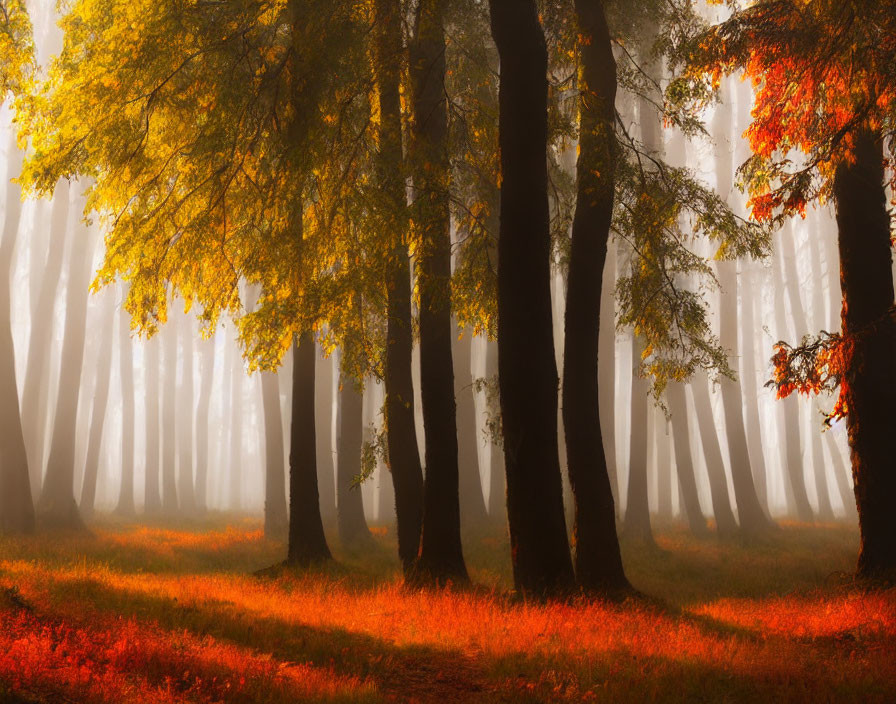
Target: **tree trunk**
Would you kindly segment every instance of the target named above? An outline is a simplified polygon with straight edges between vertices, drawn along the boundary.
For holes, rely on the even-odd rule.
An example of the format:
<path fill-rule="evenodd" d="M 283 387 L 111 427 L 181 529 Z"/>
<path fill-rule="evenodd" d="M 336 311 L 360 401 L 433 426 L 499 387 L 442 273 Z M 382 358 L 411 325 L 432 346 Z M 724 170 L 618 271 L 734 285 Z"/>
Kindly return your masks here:
<path fill-rule="evenodd" d="M 201 375 L 200 390 L 196 413 L 196 479 L 195 496 L 197 509 L 201 514 L 207 510 L 208 480 L 209 432 L 209 413 L 214 376 L 215 360 L 215 337 L 200 342 L 201 351 Z"/>
<path fill-rule="evenodd" d="M 193 387 L 193 351 L 192 320 L 185 314 L 180 314 L 174 330 L 180 340 L 182 371 L 180 387 L 180 411 L 177 415 L 178 477 L 178 493 L 181 513 L 188 516 L 195 516 L 196 508 L 193 463 L 193 418 L 195 413 Z"/>
<path fill-rule="evenodd" d="M 896 478 L 892 465 L 896 450 L 892 416 L 896 403 L 896 325 L 892 313 L 894 298 L 889 217 L 884 183 L 881 136 L 864 131 L 856 135 L 855 164 L 840 164 L 835 174 L 834 191 L 839 238 L 841 286 L 843 296 L 842 327 L 845 343 L 846 367 L 841 381 L 843 395 L 848 411 L 847 422 L 861 538 L 858 572 L 861 576 L 893 575 L 896 568 Z"/>
<path fill-rule="evenodd" d="M 170 517 L 178 512 L 178 500 L 176 480 L 176 465 L 177 461 L 176 442 L 176 415 L 177 363 L 177 333 L 175 325 L 170 316 L 168 322 L 161 331 L 164 345 L 164 374 L 162 382 L 163 397 L 162 402 L 162 428 L 163 442 L 162 465 L 162 506 L 164 513 Z"/>
<path fill-rule="evenodd" d="M 0 249 L 0 426 L 2 433 L 0 442 L 0 533 L 32 533 L 35 527 L 34 508 L 29 477 L 28 461 L 20 415 L 15 365 L 15 352 L 12 332 L 11 309 L 11 285 L 13 260 L 21 212 L 21 188 L 10 179 L 18 175 L 22 158 L 21 153 L 11 142 L 7 158 L 7 182 L 5 211 Z"/>
<path fill-rule="evenodd" d="M 385 371 L 386 400 L 385 411 L 389 465 L 394 484 L 399 556 L 406 574 L 412 567 L 419 550 L 423 512 L 423 475 L 415 431 L 413 385 L 411 371 L 413 336 L 411 317 L 410 269 L 408 256 L 406 191 L 403 176 L 400 91 L 400 67 L 402 63 L 401 10 L 399 0 L 375 0 L 375 77 L 378 87 L 380 121 L 378 139 L 383 207 L 392 230 L 393 246 L 388 269 L 387 332 Z"/>
<path fill-rule="evenodd" d="M 601 279 L 600 330 L 598 346 L 598 368 L 599 380 L 598 387 L 601 428 L 608 475 L 614 500 L 614 508 L 618 517 L 619 509 L 619 485 L 616 450 L 615 420 L 616 412 L 615 406 L 616 400 L 615 382 L 616 350 L 615 290 L 616 280 L 616 248 L 611 241 L 608 245 L 605 268 Z"/>
<path fill-rule="evenodd" d="M 290 428 L 289 481 L 290 505 L 288 563 L 303 566 L 330 559 L 331 555 L 324 533 L 320 510 L 316 462 L 316 435 L 314 389 L 316 347 L 310 333 L 304 333 L 293 351 L 292 408 Z"/>
<path fill-rule="evenodd" d="M 54 310 L 61 275 L 65 243 L 68 236 L 69 193 L 70 189 L 67 181 L 62 180 L 55 190 L 52 206 L 48 255 L 44 267 L 40 273 L 42 279 L 36 305 L 33 312 L 23 393 L 21 419 L 28 459 L 31 490 L 34 497 L 39 496 L 43 482 L 47 419 L 41 408 L 46 408 L 43 399 L 49 395 L 50 367 L 51 351 L 53 347 Z M 32 271 L 32 276 L 37 276 L 38 272 Z"/>
<path fill-rule="evenodd" d="M 343 547 L 351 547 L 365 544 L 371 537 L 365 517 L 361 488 L 352 486 L 354 478 L 360 475 L 361 468 L 360 461 L 362 445 L 363 397 L 354 380 L 343 376 L 340 385 L 338 421 L 337 475 L 336 480 L 337 515 L 339 535 Z"/>
<path fill-rule="evenodd" d="M 680 495 L 691 532 L 700 538 L 708 533 L 706 521 L 700 506 L 692 455 L 690 445 L 690 435 L 685 386 L 682 382 L 671 381 L 667 386 L 666 393 L 671 418 L 676 466 L 679 483 Z"/>
<path fill-rule="evenodd" d="M 647 472 L 648 438 L 647 428 L 649 405 L 649 382 L 640 376 L 639 365 L 643 343 L 639 338 L 632 334 L 632 360 L 629 470 L 627 494 L 623 528 L 626 537 L 643 541 L 649 545 L 654 544 L 650 521 Z"/>
<path fill-rule="evenodd" d="M 795 508 L 797 517 L 803 521 L 812 522 L 813 514 L 808 498 L 804 477 L 799 417 L 799 400 L 795 393 L 780 401 L 784 419 L 783 433 L 781 439 L 783 457 L 789 491 L 787 495 L 788 501 L 788 509 Z M 776 323 L 778 330 L 778 339 L 789 338 L 789 330 L 784 310 L 784 294 L 787 286 L 783 276 L 783 267 L 779 261 L 772 265 L 775 272 L 775 301 Z M 793 318 L 802 313 L 798 303 L 791 298 L 791 314 Z M 794 277 L 791 281 L 791 287 L 798 285 Z M 788 230 L 786 234 L 792 238 L 792 230 Z"/>
<path fill-rule="evenodd" d="M 831 457 L 837 488 L 843 504 L 846 519 L 850 521 L 857 521 L 857 513 L 855 497 L 851 480 L 851 472 L 845 465 L 836 444 L 836 440 L 831 432 L 826 432 L 827 443 L 828 451 Z"/>
<path fill-rule="evenodd" d="M 315 396 L 316 401 L 317 453 L 318 482 L 322 517 L 326 524 L 336 517 L 335 472 L 332 436 L 332 425 L 334 398 L 334 357 L 323 358 L 320 346 L 318 346 L 319 362 L 317 366 Z"/>
<path fill-rule="evenodd" d="M 488 515 L 485 503 L 479 460 L 478 446 L 482 440 L 478 427 L 473 386 L 472 365 L 472 332 L 455 330 L 452 343 L 452 351 L 455 369 L 454 382 L 454 395 L 457 405 L 457 427 L 461 525 L 466 529 L 481 527 L 487 520 Z"/>
<path fill-rule="evenodd" d="M 448 130 L 445 85 L 445 42 L 441 0 L 422 0 L 417 8 L 416 35 L 412 44 L 410 64 L 413 124 L 412 141 L 415 195 L 413 212 L 420 238 L 420 250 L 417 277 L 419 300 L 421 402 L 424 424 L 426 470 L 423 491 L 423 517 L 419 555 L 415 567 L 416 578 L 437 584 L 468 579 L 461 546 L 459 493 L 458 440 L 452 348 L 454 326 L 451 316 L 451 240 L 450 235 Z M 474 464 L 475 471 L 478 478 L 478 464 Z"/>
<path fill-rule="evenodd" d="M 74 460 L 77 414 L 84 354 L 88 289 L 91 274 L 94 234 L 84 227 L 74 232 L 70 252 L 70 271 L 66 294 L 66 311 L 60 371 L 60 378 L 51 445 L 44 484 L 37 508 L 40 521 L 48 527 L 66 529 L 83 529 L 84 525 L 74 498 Z"/>
<path fill-rule="evenodd" d="M 160 488 L 160 425 L 159 421 L 160 361 L 160 340 L 157 333 L 153 338 L 145 341 L 146 377 L 145 402 L 146 424 L 146 455 L 144 512 L 148 515 L 160 514 L 162 507 Z"/>
<path fill-rule="evenodd" d="M 264 421 L 265 463 L 265 493 L 264 534 L 268 539 L 282 540 L 289 534 L 289 520 L 287 514 L 285 483 L 283 424 L 281 410 L 278 377 L 277 372 L 260 372 Z"/>
<path fill-rule="evenodd" d="M 231 509 L 238 511 L 243 508 L 242 499 L 242 450 L 243 446 L 242 417 L 244 368 L 236 341 L 232 340 L 231 345 L 230 414 L 230 473 L 229 502 Z"/>
<path fill-rule="evenodd" d="M 119 318 L 119 352 L 122 408 L 121 467 L 121 479 L 120 492 L 116 512 L 125 516 L 135 515 L 134 494 L 134 455 L 135 409 L 133 370 L 133 353 L 130 327 L 131 315 L 122 307 Z"/>
<path fill-rule="evenodd" d="M 104 293 L 105 299 L 102 308 L 103 327 L 100 336 L 100 345 L 96 362 L 97 373 L 84 473 L 79 506 L 82 516 L 86 519 L 94 514 L 97 480 L 110 386 L 112 350 L 114 346 L 113 330 L 115 319 L 115 291 L 110 289 Z"/>
<path fill-rule="evenodd" d="M 738 527 L 732 510 L 724 462 L 718 437 L 718 432 L 712 408 L 708 381 L 705 373 L 699 373 L 694 376 L 691 385 L 700 434 L 710 487 L 713 513 L 719 535 L 730 536 L 737 532 Z"/>
<path fill-rule="evenodd" d="M 672 518 L 673 514 L 672 495 L 672 469 L 671 465 L 672 455 L 670 451 L 669 423 L 662 409 L 654 407 L 652 414 L 653 426 L 654 465 L 656 476 L 656 489 L 657 495 L 656 512 L 657 516 L 667 520 Z"/>
<path fill-rule="evenodd" d="M 503 426 L 508 512 L 514 580 L 517 590 L 525 594 L 544 595 L 565 592 L 574 581 L 563 509 L 557 433 L 557 372 L 552 339 L 549 214 L 547 191 L 547 52 L 535 0 L 490 0 L 491 29 L 500 56 L 499 139 L 502 180 L 501 184 L 498 283 L 499 386 Z M 596 363 L 596 350 L 588 362 Z M 589 430 L 600 431 L 598 423 Z"/>
<path fill-rule="evenodd" d="M 488 505 L 489 519 L 494 523 L 507 526 L 507 505 L 506 482 L 503 447 L 495 438 L 491 438 L 490 445 L 489 494 Z M 496 341 L 488 340 L 486 344 L 486 379 L 491 383 L 498 384 L 498 346 Z M 500 413 L 499 407 L 491 408 L 492 400 L 486 392 L 484 401 L 487 413 Z"/>

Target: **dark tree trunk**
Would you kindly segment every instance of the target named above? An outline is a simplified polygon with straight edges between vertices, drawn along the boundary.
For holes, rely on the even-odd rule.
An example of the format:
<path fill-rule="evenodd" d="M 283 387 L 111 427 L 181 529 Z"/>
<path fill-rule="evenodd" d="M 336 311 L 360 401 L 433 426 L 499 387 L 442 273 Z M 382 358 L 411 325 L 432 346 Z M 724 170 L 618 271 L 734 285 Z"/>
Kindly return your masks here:
<path fill-rule="evenodd" d="M 264 533 L 267 538 L 281 540 L 288 536 L 289 524 L 287 512 L 285 481 L 283 424 L 281 410 L 278 377 L 277 373 L 266 371 L 260 373 L 264 422 L 263 426 L 265 453 L 265 494 Z"/>
<path fill-rule="evenodd" d="M 23 388 L 21 421 L 27 452 L 32 496 L 39 496 L 43 480 L 47 418 L 41 411 L 47 409 L 43 400 L 49 395 L 50 365 L 51 352 L 53 345 L 54 308 L 61 275 L 65 242 L 68 236 L 69 190 L 68 182 L 62 180 L 54 192 L 51 217 L 48 254 L 45 265 L 40 274 L 42 279 L 36 305 L 33 310 L 32 327 L 30 335 L 25 379 Z M 31 276 L 38 276 L 36 270 Z"/>
<path fill-rule="evenodd" d="M 316 401 L 317 453 L 318 484 L 319 488 L 322 517 L 326 524 L 336 517 L 335 472 L 332 436 L 332 419 L 334 400 L 334 357 L 323 358 L 319 345 L 318 350 L 320 360 L 317 366 L 315 397 Z"/>
<path fill-rule="evenodd" d="M 32 533 L 35 527 L 35 516 L 29 477 L 28 462 L 20 414 L 15 365 L 15 351 L 12 333 L 11 310 L 11 284 L 13 257 L 21 213 L 21 188 L 10 179 L 17 177 L 21 162 L 21 154 L 11 142 L 7 158 L 6 208 L 0 245 L 0 429 L 0 458 L 0 533 Z"/>
<path fill-rule="evenodd" d="M 579 582 L 585 589 L 603 591 L 629 588 L 622 564 L 615 524 L 616 511 L 607 465 L 600 418 L 599 350 L 602 286 L 612 221 L 616 154 L 614 132 L 616 81 L 616 67 L 602 3 L 589 0 L 577 0 L 575 4 L 578 27 L 580 137 L 577 164 L 577 198 L 573 224 L 566 297 L 563 378 L 563 424 L 565 432 L 569 476 L 575 503 L 574 533 L 576 574 Z"/>
<path fill-rule="evenodd" d="M 165 514 L 172 516 L 178 512 L 178 500 L 176 480 L 176 464 L 177 460 L 176 443 L 176 415 L 177 363 L 177 331 L 171 317 L 161 332 L 164 344 L 164 374 L 162 382 L 163 397 L 162 402 L 162 434 L 163 438 L 162 453 L 162 507 Z"/>
<path fill-rule="evenodd" d="M 290 505 L 288 563 L 302 566 L 330 559 L 331 555 L 324 533 L 320 510 L 316 462 L 316 435 L 314 389 L 316 347 L 311 333 L 304 333 L 293 351 L 292 410 L 290 427 L 289 482 Z"/>
<path fill-rule="evenodd" d="M 451 242 L 450 233 L 448 132 L 445 84 L 445 43 L 441 0 L 422 0 L 417 9 L 416 35 L 413 41 L 410 61 L 413 123 L 412 140 L 415 195 L 413 213 L 420 235 L 420 252 L 417 276 L 419 295 L 421 402 L 424 424 L 426 474 L 424 482 L 423 509 L 420 549 L 415 568 L 415 579 L 438 583 L 468 580 L 461 544 L 460 529 L 458 442 L 452 351 L 454 327 L 451 316 Z"/>
<path fill-rule="evenodd" d="M 719 534 L 723 536 L 730 536 L 737 532 L 738 528 L 731 506 L 724 461 L 718 437 L 718 431 L 712 409 L 708 380 L 704 373 L 699 373 L 693 377 L 691 385 L 703 451 L 710 487 L 713 514 Z"/>
<path fill-rule="evenodd" d="M 455 373 L 454 378 L 454 395 L 457 405 L 457 430 L 461 525 L 465 529 L 475 528 L 483 525 L 488 519 L 480 470 L 478 446 L 481 441 L 481 434 L 478 427 L 473 386 L 472 367 L 472 334 L 470 330 L 463 331 L 455 330 L 452 346 Z"/>
<path fill-rule="evenodd" d="M 893 431 L 893 410 L 896 406 L 896 322 L 893 317 L 894 292 L 889 217 L 884 183 L 882 141 L 879 135 L 861 131 L 856 137 L 855 164 L 841 164 L 835 173 L 834 190 L 839 238 L 841 286 L 843 296 L 842 327 L 845 342 L 846 368 L 841 382 L 848 411 L 847 422 L 861 538 L 858 572 L 861 576 L 896 576 L 896 473 L 893 469 L 896 441 Z"/>
<path fill-rule="evenodd" d="M 354 380 L 343 376 L 340 383 L 338 422 L 337 474 L 336 481 L 337 515 L 339 535 L 343 547 L 351 547 L 365 544 L 371 537 L 365 517 L 361 488 L 352 486 L 354 478 L 360 475 L 361 468 L 360 461 L 362 444 L 363 398 Z"/>
<path fill-rule="evenodd" d="M 121 483 L 116 513 L 126 516 L 132 516 L 136 513 L 134 502 L 134 455 L 135 409 L 133 370 L 133 353 L 130 326 L 131 316 L 123 307 L 119 317 L 119 352 L 122 412 L 121 463 Z"/>
<path fill-rule="evenodd" d="M 614 500 L 614 507 L 618 517 L 619 509 L 619 493 L 615 430 L 616 402 L 615 380 L 616 374 L 616 330 L 615 307 L 616 263 L 616 249 L 610 241 L 608 245 L 605 268 L 602 277 L 598 351 L 598 368 L 599 380 L 598 387 L 601 428 L 608 475 Z"/>
<path fill-rule="evenodd" d="M 110 289 L 105 292 L 106 299 L 102 307 L 103 326 L 100 336 L 100 345 L 96 361 L 97 373 L 84 473 L 79 506 L 82 516 L 86 519 L 94 514 L 98 473 L 110 386 L 112 350 L 114 346 L 113 330 L 115 318 L 115 292 Z"/>
<path fill-rule="evenodd" d="M 61 359 L 60 376 L 52 438 L 44 483 L 37 509 L 40 522 L 48 527 L 67 529 L 83 529 L 84 525 L 74 498 L 74 461 L 77 414 L 84 354 L 88 290 L 91 272 L 94 235 L 84 228 L 74 232 L 70 252 L 70 271 L 66 294 L 66 311 Z"/>
<path fill-rule="evenodd" d="M 391 227 L 394 245 L 389 264 L 387 310 L 387 333 L 385 371 L 386 400 L 385 411 L 389 465 L 394 484 L 399 556 L 406 574 L 412 567 L 419 551 L 423 511 L 423 475 L 416 438 L 411 360 L 413 341 L 409 260 L 408 256 L 406 191 L 402 171 L 403 162 L 400 93 L 400 67 L 402 63 L 401 10 L 399 0 L 375 0 L 375 71 L 378 90 L 380 121 L 378 139 L 383 205 L 386 219 Z"/>
<path fill-rule="evenodd" d="M 160 489 L 160 439 L 159 406 L 160 340 L 158 334 L 145 342 L 145 356 L 146 386 L 145 393 L 146 435 L 145 503 L 144 510 L 147 515 L 154 515 L 160 513 L 162 508 Z"/>
<path fill-rule="evenodd" d="M 201 341 L 201 375 L 200 390 L 196 413 L 196 507 L 199 512 L 204 513 L 207 508 L 209 452 L 209 412 L 214 375 L 215 361 L 215 338 Z"/>
<path fill-rule="evenodd" d="M 508 512 L 514 580 L 517 590 L 525 594 L 544 595 L 565 592 L 574 581 L 563 509 L 557 433 L 557 370 L 552 338 L 552 318 L 550 288 L 550 250 L 547 163 L 547 52 L 535 0 L 490 0 L 491 29 L 500 57 L 499 139 L 502 180 L 501 186 L 498 284 L 499 385 L 503 426 Z M 596 363 L 596 350 L 589 361 Z"/>
<path fill-rule="evenodd" d="M 681 498 L 690 529 L 695 536 L 705 536 L 708 532 L 706 521 L 700 506 L 692 455 L 690 445 L 690 434 L 685 387 L 684 383 L 672 381 L 667 387 L 666 396 L 670 410 L 674 445 L 675 458 Z"/>

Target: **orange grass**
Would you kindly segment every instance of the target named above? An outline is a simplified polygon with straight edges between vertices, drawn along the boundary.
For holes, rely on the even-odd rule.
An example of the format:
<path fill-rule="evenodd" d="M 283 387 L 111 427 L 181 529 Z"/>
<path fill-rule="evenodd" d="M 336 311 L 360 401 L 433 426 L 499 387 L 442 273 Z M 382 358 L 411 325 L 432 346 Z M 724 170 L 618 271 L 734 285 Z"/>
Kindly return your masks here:
<path fill-rule="evenodd" d="M 824 575 L 839 570 L 856 536 L 846 528 L 787 526 L 777 544 L 746 546 L 694 541 L 676 529 L 659 537 L 660 553 L 623 546 L 635 585 L 669 601 L 640 601 L 617 605 L 581 600 L 568 603 L 528 604 L 512 600 L 500 586 L 506 578 L 505 544 L 488 535 L 470 548 L 473 573 L 494 587 L 478 590 L 433 592 L 403 589 L 395 572 L 372 574 L 366 562 L 322 569 L 262 578 L 217 568 L 232 555 L 240 565 L 254 554 L 259 568 L 271 563 L 280 547 L 266 542 L 254 525 L 209 532 L 132 527 L 96 529 L 95 538 L 0 540 L 0 587 L 17 589 L 0 604 L 0 684 L 48 702 L 57 691 L 76 701 L 436 701 L 735 701 L 896 701 L 896 590 L 862 591 L 829 585 Z M 150 572 L 127 560 L 130 550 L 161 568 Z"/>

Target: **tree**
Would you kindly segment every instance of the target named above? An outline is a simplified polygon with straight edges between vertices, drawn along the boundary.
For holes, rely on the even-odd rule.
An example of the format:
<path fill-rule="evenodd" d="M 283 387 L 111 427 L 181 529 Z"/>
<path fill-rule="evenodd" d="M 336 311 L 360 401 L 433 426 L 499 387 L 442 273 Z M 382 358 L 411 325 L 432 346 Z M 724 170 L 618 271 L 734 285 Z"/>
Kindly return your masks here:
<path fill-rule="evenodd" d="M 265 517 L 264 530 L 266 538 L 283 539 L 288 533 L 288 520 L 285 489 L 284 446 L 278 377 L 275 372 L 261 372 L 262 399 L 264 422 L 265 470 Z"/>
<path fill-rule="evenodd" d="M 885 144 L 891 136 L 896 106 L 893 44 L 896 13 L 893 2 L 867 3 L 780 0 L 756 3 L 706 31 L 692 49 L 684 78 L 671 91 L 674 96 L 704 96 L 715 87 L 721 74 L 743 67 L 757 89 L 753 120 L 747 132 L 754 155 L 740 168 L 750 192 L 754 218 L 778 223 L 795 214 L 802 214 L 810 201 L 832 197 L 836 207 L 843 307 L 841 332 L 794 349 L 780 344 L 775 356 L 778 395 L 785 396 L 798 388 L 809 392 L 839 386 L 839 397 L 831 417 L 847 416 L 861 538 L 858 571 L 861 576 L 890 575 L 896 570 L 896 476 L 888 469 L 893 455 L 892 410 L 896 395 L 896 322 L 891 314 L 894 298 L 890 235 L 891 220 L 886 203 L 885 178 L 893 182 L 892 151 L 885 155 Z M 798 160 L 790 156 L 795 149 L 803 153 Z"/>
<path fill-rule="evenodd" d="M 122 414 L 121 459 L 121 481 L 119 497 L 116 512 L 125 516 L 135 515 L 134 496 L 134 461 L 135 407 L 133 369 L 133 344 L 130 332 L 130 315 L 122 309 L 119 318 L 119 362 L 121 390 Z"/>
<path fill-rule="evenodd" d="M 200 390 L 196 410 L 195 422 L 196 436 L 196 469 L 195 496 L 197 510 L 201 513 L 205 511 L 207 506 L 209 453 L 209 413 L 215 368 L 216 348 L 215 338 L 211 338 L 200 343 L 201 353 L 200 359 L 201 375 Z M 222 383 L 226 384 L 226 380 L 222 376 Z"/>
<path fill-rule="evenodd" d="M 421 395 L 424 424 L 426 473 L 424 483 L 422 530 L 419 555 L 415 567 L 415 578 L 438 583 L 469 581 L 462 552 L 459 492 L 458 437 L 452 345 L 454 326 L 451 314 L 451 249 L 449 195 L 448 119 L 445 86 L 445 42 L 443 0 L 423 0 L 417 7 L 416 32 L 411 48 L 412 111 L 414 123 L 411 140 L 415 191 L 413 215 L 420 242 L 417 282 L 419 293 Z"/>
<path fill-rule="evenodd" d="M 161 341 L 157 338 L 145 341 L 145 395 L 146 438 L 144 512 L 148 515 L 158 514 L 163 507 L 160 492 L 160 461 L 159 445 L 160 441 L 159 400 L 160 386 L 159 382 L 160 362 L 159 347 Z"/>
<path fill-rule="evenodd" d="M 501 172 L 500 229 L 498 248 L 498 330 L 499 382 L 507 487 L 507 503 L 515 588 L 528 595 L 558 594 L 572 586 L 573 574 L 563 510 L 557 435 L 557 373 L 552 336 L 550 285 L 550 243 L 547 186 L 547 51 L 535 1 L 490 0 L 491 31 L 500 56 L 499 134 Z"/>
<path fill-rule="evenodd" d="M 361 464 L 363 409 L 363 398 L 356 381 L 341 375 L 340 382 L 338 420 L 336 493 L 337 501 L 337 516 L 340 541 L 344 547 L 349 547 L 361 545 L 372 539 L 365 519 L 363 501 L 360 486 L 355 485 L 355 478 L 361 476 Z"/>

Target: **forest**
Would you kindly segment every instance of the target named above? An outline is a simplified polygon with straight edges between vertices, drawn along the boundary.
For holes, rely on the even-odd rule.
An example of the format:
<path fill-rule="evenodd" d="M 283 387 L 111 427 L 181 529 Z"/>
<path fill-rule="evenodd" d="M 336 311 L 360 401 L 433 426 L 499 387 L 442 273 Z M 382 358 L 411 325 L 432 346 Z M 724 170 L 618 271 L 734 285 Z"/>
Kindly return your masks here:
<path fill-rule="evenodd" d="M 896 702 L 896 302 L 892 251 L 896 231 L 896 0 L 0 0 L 0 704 L 307 702 Z"/>

